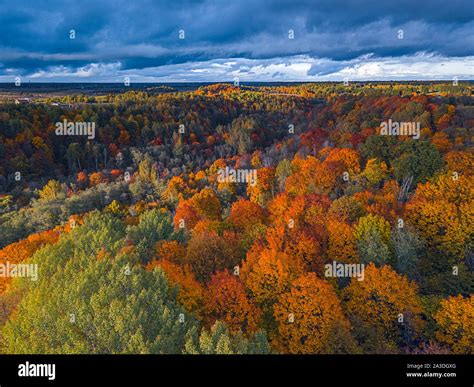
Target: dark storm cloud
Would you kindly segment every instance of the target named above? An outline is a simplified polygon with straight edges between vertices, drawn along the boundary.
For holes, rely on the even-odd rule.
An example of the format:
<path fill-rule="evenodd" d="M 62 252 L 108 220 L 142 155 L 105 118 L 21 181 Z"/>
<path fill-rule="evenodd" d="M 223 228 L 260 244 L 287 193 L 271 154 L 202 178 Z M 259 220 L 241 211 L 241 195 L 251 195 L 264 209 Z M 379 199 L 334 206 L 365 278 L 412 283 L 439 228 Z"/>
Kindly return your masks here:
<path fill-rule="evenodd" d="M 212 1 L 90 0 L 55 0 L 49 1 L 27 0 L 22 1 L 2 0 L 0 4 L 0 74 L 8 68 L 19 74 L 29 74 L 57 66 L 75 69 L 94 63 L 120 63 L 121 70 L 138 70 L 169 65 L 232 58 L 263 60 L 301 55 L 338 61 L 347 61 L 370 53 L 379 57 L 398 57 L 422 52 L 435 53 L 447 57 L 467 57 L 474 53 L 474 8 L 470 0 L 447 1 L 443 0 L 420 1 L 412 0 L 382 1 L 378 0 L 318 0 L 232 1 L 216 0 Z M 71 28 L 76 31 L 76 40 L 68 39 Z M 181 28 L 185 33 L 185 40 L 178 39 L 178 32 Z M 396 32 L 403 28 L 404 39 L 398 39 Z M 295 39 L 288 39 L 289 29 L 294 30 Z M 322 73 L 330 73 L 332 68 L 327 68 Z M 341 66 L 335 63 L 333 71 Z"/>

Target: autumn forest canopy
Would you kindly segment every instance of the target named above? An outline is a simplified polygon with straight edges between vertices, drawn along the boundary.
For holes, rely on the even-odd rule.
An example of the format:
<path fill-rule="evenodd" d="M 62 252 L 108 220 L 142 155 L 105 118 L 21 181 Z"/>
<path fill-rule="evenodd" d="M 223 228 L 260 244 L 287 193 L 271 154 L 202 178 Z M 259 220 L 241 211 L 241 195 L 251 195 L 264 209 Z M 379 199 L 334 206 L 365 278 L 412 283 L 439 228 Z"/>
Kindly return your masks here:
<path fill-rule="evenodd" d="M 210 84 L 188 91 L 163 88 L 88 95 L 45 96 L 33 101 L 0 102 L 0 353 L 271 354 L 474 354 L 474 156 L 473 151 L 474 103 L 472 82 L 434 82 L 341 82 L 265 85 Z M 90 136 L 79 131 L 89 124 Z"/>

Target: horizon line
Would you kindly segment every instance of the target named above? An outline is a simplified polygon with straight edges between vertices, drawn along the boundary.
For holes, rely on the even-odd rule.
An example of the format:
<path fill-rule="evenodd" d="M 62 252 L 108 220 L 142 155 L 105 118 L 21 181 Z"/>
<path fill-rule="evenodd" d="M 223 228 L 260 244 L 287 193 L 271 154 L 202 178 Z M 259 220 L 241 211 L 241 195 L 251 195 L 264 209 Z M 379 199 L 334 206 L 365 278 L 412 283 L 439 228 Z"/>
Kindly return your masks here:
<path fill-rule="evenodd" d="M 154 81 L 148 82 L 131 82 L 129 86 L 125 86 L 123 82 L 87 81 L 83 82 L 75 81 L 66 82 L 62 81 L 30 81 L 26 82 L 22 82 L 20 86 L 14 86 L 20 88 L 24 85 L 35 84 L 105 84 L 122 85 L 125 87 L 131 87 L 134 85 L 157 84 L 230 84 L 234 84 L 234 81 L 170 81 L 158 82 Z M 319 81 L 249 81 L 239 82 L 240 86 L 247 84 L 288 84 L 292 83 L 299 84 L 305 83 L 307 84 L 330 83 L 341 83 L 345 81 L 341 80 L 337 81 L 335 80 L 323 80 Z M 385 83 L 396 82 L 394 83 L 411 82 L 453 82 L 453 79 L 432 79 L 428 80 L 424 79 L 396 80 L 386 80 L 373 79 L 369 80 L 349 80 L 349 83 L 371 83 L 369 82 Z M 474 82 L 474 79 L 458 79 L 457 82 Z M 11 82 L 0 82 L 0 85 L 15 85 L 15 81 Z"/>

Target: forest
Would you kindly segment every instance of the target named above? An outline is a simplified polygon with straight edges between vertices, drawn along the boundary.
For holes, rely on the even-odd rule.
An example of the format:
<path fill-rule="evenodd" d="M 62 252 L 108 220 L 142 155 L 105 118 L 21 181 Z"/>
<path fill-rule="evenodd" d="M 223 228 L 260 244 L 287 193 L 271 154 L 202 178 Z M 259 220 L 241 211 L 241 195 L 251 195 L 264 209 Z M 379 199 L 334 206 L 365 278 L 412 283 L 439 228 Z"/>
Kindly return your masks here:
<path fill-rule="evenodd" d="M 471 82 L 353 82 L 348 84 L 329 82 L 262 86 L 222 84 L 203 85 L 191 91 L 129 91 L 98 96 L 78 95 L 44 99 L 26 104 L 0 103 L 0 353 L 17 354 L 151 354 L 474 354 L 474 136 L 474 88 Z M 56 135 L 57 122 L 95 123 L 95 136 Z M 420 136 L 380 133 L 385 122 L 417 123 Z M 37 269 L 37 279 L 8 272 L 12 267 Z"/>

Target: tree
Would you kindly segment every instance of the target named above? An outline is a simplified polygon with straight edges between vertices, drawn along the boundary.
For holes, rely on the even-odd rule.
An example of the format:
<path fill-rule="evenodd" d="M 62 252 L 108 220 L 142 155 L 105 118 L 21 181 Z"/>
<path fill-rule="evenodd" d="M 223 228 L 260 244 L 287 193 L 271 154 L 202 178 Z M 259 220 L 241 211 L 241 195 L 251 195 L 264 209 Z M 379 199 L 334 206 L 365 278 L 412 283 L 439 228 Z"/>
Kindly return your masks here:
<path fill-rule="evenodd" d="M 205 219 L 216 220 L 220 219 L 221 211 L 221 205 L 219 199 L 214 191 L 210 188 L 206 188 L 201 191 L 197 193 L 191 198 L 189 202 L 191 206 L 193 206 L 200 217 Z"/>
<path fill-rule="evenodd" d="M 417 287 L 415 283 L 398 274 L 387 265 L 377 268 L 373 263 L 365 267 L 363 282 L 353 277 L 349 286 L 344 289 L 343 296 L 344 304 L 358 340 L 367 352 L 397 351 L 397 345 L 407 345 L 420 335 L 423 324 L 421 317 L 422 309 L 417 293 Z"/>
<path fill-rule="evenodd" d="M 129 226 L 127 230 L 128 237 L 146 257 L 147 262 L 151 260 L 154 248 L 156 243 L 161 240 L 168 239 L 173 231 L 172 223 L 169 214 L 163 209 L 152 209 L 140 215 L 139 224 L 135 226 Z"/>
<path fill-rule="evenodd" d="M 82 170 L 81 163 L 81 156 L 83 152 L 79 143 L 71 143 L 68 147 L 65 155 L 68 162 L 69 170 Z M 76 161 L 77 163 L 77 168 L 76 165 Z"/>
<path fill-rule="evenodd" d="M 363 206 L 357 199 L 352 196 L 343 196 L 333 201 L 329 210 L 329 215 L 333 216 L 341 220 L 348 222 L 356 222 L 360 217 L 365 215 L 366 213 Z"/>
<path fill-rule="evenodd" d="M 350 337 L 350 326 L 344 315 L 339 301 L 331 285 L 317 277 L 315 273 L 308 273 L 294 281 L 289 291 L 281 295 L 274 309 L 275 318 L 278 324 L 277 334 L 274 339 L 280 351 L 298 354 L 334 353 L 334 329 L 336 325 L 346 336 L 346 347 L 354 346 L 353 341 Z"/>
<path fill-rule="evenodd" d="M 34 253 L 42 247 L 49 244 L 53 244 L 58 241 L 60 234 L 59 230 L 55 229 L 29 235 L 27 238 L 9 245 L 0 250 L 0 264 L 18 264 L 25 261 L 29 258 L 33 256 Z M 2 276 L 0 279 L 0 294 L 4 292 L 11 278 Z"/>
<path fill-rule="evenodd" d="M 108 179 L 107 178 L 102 172 L 95 172 L 91 174 L 90 174 L 89 178 L 90 186 L 92 187 L 97 185 L 103 183 L 107 182 Z"/>
<path fill-rule="evenodd" d="M 175 228 L 179 229 L 180 228 L 189 230 L 193 229 L 201 218 L 196 208 L 192 204 L 189 200 L 181 199 L 178 203 L 173 221 Z"/>
<path fill-rule="evenodd" d="M 397 139 L 393 136 L 389 136 L 371 135 L 361 146 L 360 151 L 362 156 L 368 159 L 376 158 L 389 164 L 393 160 L 397 157 L 396 152 Z"/>
<path fill-rule="evenodd" d="M 371 187 L 376 187 L 384 180 L 388 177 L 388 169 L 386 164 L 383 160 L 381 162 L 376 159 L 368 159 L 367 163 L 363 172 L 358 176 L 366 181 L 366 186 Z"/>
<path fill-rule="evenodd" d="M 247 189 L 247 194 L 252 202 L 259 204 L 262 207 L 266 207 L 266 203 L 274 196 L 276 188 L 275 171 L 274 167 L 264 167 L 257 170 L 257 180 L 255 184 L 250 183 L 249 181 Z"/>
<path fill-rule="evenodd" d="M 342 170 L 349 173 L 350 177 L 360 173 L 361 169 L 360 170 L 359 154 L 355 150 L 347 148 L 335 148 L 330 151 L 327 157 L 324 162 L 327 163 L 340 163 L 342 166 Z"/>
<path fill-rule="evenodd" d="M 391 256 L 391 228 L 389 223 L 383 218 L 377 215 L 368 214 L 367 216 L 360 218 L 354 232 L 355 237 L 357 241 L 358 250 L 360 258 L 363 263 L 367 263 L 372 262 L 379 266 L 380 266 L 388 262 Z"/>
<path fill-rule="evenodd" d="M 40 200 L 46 201 L 55 199 L 59 197 L 62 191 L 61 186 L 61 185 L 58 181 L 54 180 L 50 180 L 43 188 L 43 189 L 38 192 Z"/>
<path fill-rule="evenodd" d="M 317 129 L 312 129 L 301 134 L 301 141 L 303 145 L 311 149 L 314 157 L 318 149 L 320 149 L 324 142 L 327 137 L 327 132 L 320 128 L 315 128 Z"/>
<path fill-rule="evenodd" d="M 59 243 L 41 250 L 33 262 L 41 262 L 41 276 L 37 282 L 28 284 L 29 290 L 18 306 L 16 314 L 9 319 L 2 330 L 6 353 L 90 353 L 182 353 L 187 333 L 195 324 L 193 319 L 176 301 L 176 292 L 170 289 L 162 270 L 157 268 L 151 272 L 147 271 L 138 264 L 142 258 L 129 249 L 116 250 L 113 242 L 119 230 L 114 225 L 117 221 L 109 216 L 89 218 L 85 224 L 63 237 Z M 97 259 L 97 254 L 101 249 L 106 245 L 110 254 L 109 258 Z"/>
<path fill-rule="evenodd" d="M 325 222 L 325 218 L 330 201 L 327 197 L 314 194 L 301 195 L 294 197 L 287 194 L 280 194 L 273 199 L 269 204 L 270 218 L 276 226 L 267 229 L 265 238 L 269 247 L 276 250 L 284 252 L 289 256 L 297 263 L 303 266 L 308 270 L 321 270 L 327 248 L 328 237 Z"/>
<path fill-rule="evenodd" d="M 130 142 L 130 134 L 125 130 L 121 130 L 120 133 L 118 140 L 121 146 L 125 146 L 129 144 Z"/>
<path fill-rule="evenodd" d="M 436 180 L 418 186 L 414 196 L 406 206 L 406 212 L 408 220 L 423 238 L 430 249 L 441 252 L 448 257 L 450 263 L 462 263 L 472 249 L 474 224 L 472 208 L 474 199 L 473 180 L 465 176 L 461 175 L 456 179 L 448 175 L 440 175 Z"/>
<path fill-rule="evenodd" d="M 402 181 L 404 178 L 413 177 L 415 185 L 419 182 L 423 183 L 441 169 L 444 165 L 444 161 L 441 155 L 435 147 L 429 141 L 405 141 L 401 147 L 401 153 L 400 157 L 393 161 L 394 174 L 398 181 Z"/>
<path fill-rule="evenodd" d="M 336 220 L 330 220 L 328 223 L 329 244 L 327 254 L 329 260 L 344 263 L 353 263 L 358 262 L 359 258 L 358 259 L 357 244 L 354 235 L 354 231 L 352 227 L 346 223 Z"/>
<path fill-rule="evenodd" d="M 244 250 L 248 250 L 256 240 L 260 238 L 265 233 L 267 220 L 267 212 L 257 204 L 244 199 L 240 199 L 232 204 L 229 215 L 224 223 L 221 224 L 221 228 L 229 228 L 237 233 L 238 245 Z M 245 255 L 245 251 L 243 251 L 243 255 Z"/>
<path fill-rule="evenodd" d="M 265 331 L 259 331 L 252 335 L 248 338 L 240 332 L 232 334 L 224 323 L 218 321 L 208 330 L 203 328 L 198 335 L 196 328 L 188 334 L 188 338 L 185 345 L 185 349 L 184 353 L 189 354 L 205 354 L 209 355 L 214 354 L 218 355 L 237 354 L 269 354 L 271 350 L 266 335 Z"/>
<path fill-rule="evenodd" d="M 452 144 L 447 133 L 443 132 L 436 132 L 431 139 L 431 142 L 436 148 L 440 153 L 447 153 L 452 148 Z"/>
<path fill-rule="evenodd" d="M 474 295 L 464 298 L 460 295 L 454 297 L 450 297 L 441 301 L 441 308 L 434 316 L 437 326 L 436 338 L 443 344 L 447 345 L 454 353 L 461 354 L 470 354 L 474 353 Z"/>
<path fill-rule="evenodd" d="M 276 168 L 275 174 L 278 184 L 279 189 L 282 190 L 284 189 L 286 180 L 293 172 L 292 168 L 291 161 L 287 159 L 282 159 L 284 160 L 280 161 Z"/>
<path fill-rule="evenodd" d="M 212 276 L 207 286 L 207 291 L 205 292 L 204 313 L 207 321 L 209 325 L 213 325 L 217 321 L 223 321 L 229 328 L 230 332 L 236 332 L 241 331 L 247 334 L 255 332 L 257 329 L 261 315 L 261 311 L 250 301 L 245 292 L 243 285 L 236 275 L 230 274 L 226 271 L 216 273 Z"/>
<path fill-rule="evenodd" d="M 176 286 L 178 288 L 177 301 L 188 311 L 199 317 L 202 312 L 204 292 L 203 286 L 196 280 L 194 275 L 189 266 L 173 263 L 164 259 L 150 261 L 146 268 L 151 271 L 156 267 L 163 269 L 169 284 L 172 287 Z"/>
<path fill-rule="evenodd" d="M 110 175 L 113 180 L 115 180 L 117 179 L 123 175 L 123 171 L 119 169 L 113 169 L 110 171 Z"/>
<path fill-rule="evenodd" d="M 119 215 L 124 213 L 124 209 L 122 205 L 118 201 L 114 199 L 105 209 L 105 211 L 108 211 L 115 215 Z"/>
<path fill-rule="evenodd" d="M 88 180 L 88 176 L 86 172 L 82 171 L 77 174 L 77 178 L 76 180 L 79 187 L 83 189 L 87 187 Z"/>
<path fill-rule="evenodd" d="M 424 241 L 412 231 L 410 227 L 407 226 L 396 230 L 392 235 L 392 243 L 394 247 L 395 265 L 397 272 L 404 275 L 413 280 L 420 280 L 419 261 L 424 251 Z"/>
<path fill-rule="evenodd" d="M 241 277 L 246 287 L 255 301 L 259 304 L 265 306 L 272 306 L 280 294 L 289 289 L 291 280 L 295 278 L 295 273 L 289 264 L 291 258 L 284 253 L 266 248 L 259 252 L 249 251 L 246 261 L 242 264 Z"/>
<path fill-rule="evenodd" d="M 202 282 L 206 282 L 210 278 L 212 274 L 225 269 L 233 269 L 239 262 L 238 257 L 235 257 L 231 248 L 224 238 L 220 237 L 215 231 L 200 233 L 193 233 L 192 237 L 188 243 L 186 257 L 186 262 L 189 263 L 195 274 L 197 279 Z"/>
<path fill-rule="evenodd" d="M 285 226 L 294 229 L 293 231 L 298 231 L 310 226 L 312 227 L 324 224 L 324 220 L 330 204 L 330 201 L 328 197 L 315 194 L 310 194 L 294 196 L 286 193 L 281 193 L 274 198 L 268 205 L 268 209 L 270 213 L 270 220 L 277 226 Z"/>
<path fill-rule="evenodd" d="M 303 270 L 320 270 L 324 261 L 323 254 L 326 244 L 327 234 L 323 226 L 316 225 L 312 231 L 310 227 L 295 228 L 286 228 L 282 225 L 268 228 L 265 239 L 270 249 L 283 252 L 290 257 L 295 267 L 299 267 Z"/>
<path fill-rule="evenodd" d="M 186 247 L 182 244 L 175 240 L 161 240 L 156 245 L 156 254 L 158 259 L 168 261 L 177 264 L 183 264 L 185 261 L 186 251 Z"/>
<path fill-rule="evenodd" d="M 255 120 L 252 118 L 239 117 L 232 122 L 227 138 L 227 143 L 231 146 L 240 154 L 245 154 L 251 151 L 252 147 L 251 134 L 257 124 Z"/>
<path fill-rule="evenodd" d="M 230 213 L 227 219 L 229 223 L 241 230 L 245 230 L 251 228 L 256 225 L 265 223 L 265 213 L 263 209 L 256 203 L 244 199 L 240 199 L 232 204 L 231 208 Z"/>
<path fill-rule="evenodd" d="M 314 194 L 327 194 L 333 190 L 336 184 L 337 178 L 342 175 L 342 169 L 336 170 L 337 163 L 328 162 L 322 163 L 316 158 L 312 156 L 308 156 L 306 159 L 302 159 L 297 156 L 295 156 L 292 163 L 292 168 L 295 172 L 286 179 L 285 186 L 285 191 L 293 195 Z"/>
<path fill-rule="evenodd" d="M 138 171 L 135 173 L 133 181 L 130 183 L 129 188 L 135 198 L 151 201 L 151 200 L 155 200 L 160 197 L 165 189 L 164 182 L 159 179 L 156 165 L 151 157 L 147 155 L 138 165 Z"/>
<path fill-rule="evenodd" d="M 448 165 L 449 170 L 454 172 L 458 172 L 459 174 L 472 175 L 474 172 L 474 156 L 471 152 L 463 151 L 452 151 L 445 154 L 445 159 Z"/>

